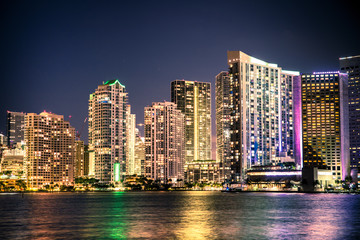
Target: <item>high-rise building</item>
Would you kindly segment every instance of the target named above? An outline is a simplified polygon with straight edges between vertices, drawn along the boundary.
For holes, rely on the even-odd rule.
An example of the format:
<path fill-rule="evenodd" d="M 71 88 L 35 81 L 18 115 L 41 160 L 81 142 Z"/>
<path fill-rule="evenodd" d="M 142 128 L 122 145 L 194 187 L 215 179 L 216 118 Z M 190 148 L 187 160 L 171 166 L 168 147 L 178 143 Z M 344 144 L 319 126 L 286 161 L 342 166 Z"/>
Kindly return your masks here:
<path fill-rule="evenodd" d="M 351 168 L 360 168 L 360 55 L 356 56 L 346 57 L 340 58 L 340 67 L 342 72 L 348 73 L 348 86 L 349 108 L 349 126 L 350 148 L 350 164 Z"/>
<path fill-rule="evenodd" d="M 134 161 L 134 174 L 145 176 L 145 171 L 144 167 L 145 161 L 145 139 L 139 135 L 139 129 L 136 128 L 135 146 Z"/>
<path fill-rule="evenodd" d="M 89 148 L 87 144 L 85 145 L 84 146 L 84 176 L 87 176 L 88 178 L 89 174 Z"/>
<path fill-rule="evenodd" d="M 154 180 L 158 180 L 162 183 L 175 183 L 180 179 L 184 179 L 184 116 L 181 111 L 177 107 L 175 103 L 169 102 L 158 102 L 151 105 L 153 106 L 146 107 L 144 112 L 145 128 L 145 176 Z"/>
<path fill-rule="evenodd" d="M 275 164 L 289 158 L 293 158 L 293 143 L 291 139 L 293 133 L 288 131 L 292 129 L 292 113 L 291 88 L 293 77 L 300 74 L 297 72 L 289 71 L 285 71 L 276 64 L 268 63 L 250 56 L 240 51 L 228 51 L 229 76 L 230 88 L 229 102 L 231 110 L 230 119 L 230 150 L 231 172 L 230 176 L 232 181 L 239 181 L 243 178 L 245 171 L 255 165 L 266 165 Z"/>
<path fill-rule="evenodd" d="M 230 116 L 231 112 L 229 100 L 230 88 L 229 76 L 228 72 L 223 71 L 218 74 L 215 79 L 215 93 L 216 115 L 216 161 L 220 164 L 220 168 L 222 173 L 221 178 L 225 180 L 230 176 L 231 165 L 230 158 Z"/>
<path fill-rule="evenodd" d="M 189 162 L 199 160 L 211 160 L 211 83 L 207 82 L 202 82 L 182 80 L 176 80 L 171 83 L 171 101 L 177 104 L 177 108 L 180 109 L 185 116 L 185 150 L 186 162 Z"/>
<path fill-rule="evenodd" d="M 136 174 L 135 171 L 135 149 L 136 129 L 136 115 L 131 113 L 131 107 L 132 106 L 128 105 L 127 110 L 127 131 L 126 135 L 127 139 L 126 145 L 127 153 L 127 163 L 126 167 L 127 175 L 132 175 Z"/>
<path fill-rule="evenodd" d="M 15 112 L 7 111 L 7 126 L 8 146 L 10 147 L 14 147 L 18 143 L 22 143 L 24 142 L 24 138 L 25 118 L 26 114 L 21 112 Z"/>
<path fill-rule="evenodd" d="M 38 189 L 50 184 L 67 185 L 73 184 L 74 180 L 74 169 L 75 143 L 75 129 L 71 127 L 69 122 L 64 120 L 63 116 L 51 113 L 43 112 L 39 114 L 28 113 L 25 118 L 25 162 L 28 187 L 32 189 Z"/>
<path fill-rule="evenodd" d="M 349 119 L 348 110 L 348 86 L 347 74 L 336 72 L 316 72 L 301 75 L 301 85 L 302 125 L 303 134 L 302 136 L 303 154 L 303 167 L 307 168 L 311 168 L 315 167 L 321 169 L 330 169 L 334 180 L 343 179 L 349 175 L 349 136 L 348 123 Z"/>
<path fill-rule="evenodd" d="M 125 86 L 121 84 L 118 80 L 110 80 L 98 86 L 98 87 L 93 94 L 90 95 L 89 104 L 89 140 L 90 162 L 90 174 L 94 174 L 94 177 L 105 183 L 119 183 L 126 176 L 126 138 L 127 102 L 127 94 L 125 90 Z M 91 172 L 93 168 L 94 173 Z"/>
<path fill-rule="evenodd" d="M 85 148 L 84 141 L 78 140 L 76 141 L 75 142 L 75 151 L 74 170 L 74 177 L 77 178 L 86 176 L 86 166 L 85 157 L 86 153 L 85 152 Z"/>
<path fill-rule="evenodd" d="M 293 94 L 293 88 L 294 88 L 293 84 L 295 80 L 299 77 L 299 72 L 290 71 L 282 70 L 280 74 L 280 82 L 281 90 L 280 94 L 281 102 L 281 143 L 279 151 L 281 157 L 286 157 L 294 159 L 294 149 L 295 145 L 294 139 L 295 135 L 294 130 L 294 117 Z"/>

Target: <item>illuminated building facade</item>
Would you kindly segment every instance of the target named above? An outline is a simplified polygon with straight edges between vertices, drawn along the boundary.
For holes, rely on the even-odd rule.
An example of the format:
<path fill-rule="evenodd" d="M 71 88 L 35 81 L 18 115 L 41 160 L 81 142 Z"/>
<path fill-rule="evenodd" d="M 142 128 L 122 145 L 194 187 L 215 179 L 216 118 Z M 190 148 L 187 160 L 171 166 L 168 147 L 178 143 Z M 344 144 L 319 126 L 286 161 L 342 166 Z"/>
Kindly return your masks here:
<path fill-rule="evenodd" d="M 15 147 L 17 143 L 24 143 L 24 138 L 25 118 L 26 114 L 21 112 L 15 112 L 7 111 L 7 126 L 8 146 L 11 147 Z"/>
<path fill-rule="evenodd" d="M 162 183 L 168 183 L 170 178 L 172 183 L 176 183 L 178 179 L 183 179 L 184 175 L 184 116 L 181 111 L 177 107 L 175 103 L 169 102 L 157 102 L 148 107 L 145 107 L 144 117 L 145 123 L 145 176 L 151 179 L 160 181 Z"/>
<path fill-rule="evenodd" d="M 128 105 L 127 110 L 127 135 L 126 133 L 127 140 L 126 144 L 127 154 L 127 162 L 126 160 L 127 165 L 126 167 L 127 175 L 131 175 L 136 174 L 135 171 L 136 166 L 135 159 L 135 149 L 136 129 L 136 115 L 131 113 L 131 107 L 132 106 Z"/>
<path fill-rule="evenodd" d="M 0 135 L 0 147 L 3 146 L 7 146 L 8 145 L 7 138 L 5 135 L 1 134 Z"/>
<path fill-rule="evenodd" d="M 340 58 L 340 67 L 342 72 L 348 73 L 348 86 L 349 108 L 349 126 L 350 148 L 350 168 L 360 168 L 360 55 L 355 56 Z"/>
<path fill-rule="evenodd" d="M 64 120 L 63 116 L 51 113 L 43 112 L 39 114 L 28 113 L 25 118 L 25 162 L 28 187 L 32 189 L 38 189 L 50 184 L 67 185 L 72 185 L 74 181 L 74 167 L 75 145 L 75 129 L 71 127 L 69 122 Z"/>
<path fill-rule="evenodd" d="M 134 158 L 135 163 L 134 164 L 134 174 L 145 176 L 145 167 L 144 169 L 145 161 L 145 140 L 144 138 L 140 136 L 139 131 L 136 127 L 135 145 Z"/>
<path fill-rule="evenodd" d="M 294 181 L 298 182 L 302 180 L 301 179 L 302 171 L 296 169 L 296 165 L 293 163 L 280 163 L 275 166 L 274 165 L 264 166 L 254 166 L 247 170 L 248 179 L 254 184 L 262 184 L 266 185 L 275 182 L 279 184 L 283 184 L 287 181 Z"/>
<path fill-rule="evenodd" d="M 94 175 L 95 178 L 105 183 L 119 183 L 126 176 L 126 133 L 127 129 L 126 125 L 127 115 L 127 94 L 125 90 L 125 86 L 121 84 L 118 80 L 110 80 L 98 86 L 98 87 L 94 93 L 90 95 L 89 104 L 89 145 L 91 170 L 90 173 Z"/>
<path fill-rule="evenodd" d="M 301 74 L 301 91 L 302 97 L 301 102 L 302 106 L 303 154 L 303 168 L 314 168 L 331 170 L 334 179 L 345 179 L 346 176 L 349 176 L 349 136 L 348 123 L 349 119 L 348 110 L 348 85 L 347 74 L 336 72 L 329 72 Z"/>
<path fill-rule="evenodd" d="M 19 176 L 23 176 L 25 172 L 24 165 L 24 154 L 25 156 L 24 146 L 21 146 L 21 143 L 18 143 L 16 147 L 17 148 L 9 149 L 5 149 L 2 154 L 0 168 L 0 172 L 11 172 L 12 175 Z"/>
<path fill-rule="evenodd" d="M 221 172 L 220 167 L 220 163 L 216 161 L 212 160 L 203 161 L 199 160 L 198 161 L 194 161 L 186 164 L 185 169 L 186 169 L 185 176 L 185 182 L 192 183 L 218 183 L 223 181 L 220 172 Z"/>
<path fill-rule="evenodd" d="M 211 83 L 207 82 L 202 82 L 182 80 L 176 80 L 171 83 L 171 101 L 177 104 L 178 109 L 180 109 L 185 116 L 185 148 L 186 162 L 189 162 L 199 160 L 211 160 Z"/>
<path fill-rule="evenodd" d="M 280 95 L 281 101 L 281 143 L 279 151 L 281 157 L 287 157 L 294 158 L 294 117 L 293 94 L 293 84 L 295 80 L 299 76 L 299 72 L 297 72 L 282 70 L 280 74 L 280 84 L 281 90 Z"/>
<path fill-rule="evenodd" d="M 229 76 L 230 88 L 229 102 L 231 111 L 230 118 L 230 155 L 231 169 L 230 176 L 231 180 L 236 182 L 241 180 L 245 175 L 245 170 L 250 168 L 255 165 L 265 165 L 276 164 L 280 162 L 284 159 L 293 158 L 293 153 L 294 143 L 292 139 L 293 132 L 289 131 L 293 129 L 292 108 L 292 82 L 295 76 L 300 74 L 297 72 L 283 70 L 276 64 L 268 63 L 250 56 L 240 51 L 228 51 Z"/>
<path fill-rule="evenodd" d="M 230 174 L 230 164 L 231 166 L 230 157 L 230 114 L 231 112 L 229 100 L 230 94 L 230 90 L 229 73 L 224 71 L 218 74 L 215 79 L 215 93 L 216 115 L 216 161 L 220 163 L 221 173 L 223 179 L 227 179 Z"/>
<path fill-rule="evenodd" d="M 75 178 L 87 176 L 88 172 L 88 153 L 87 149 L 88 149 L 87 145 L 84 145 L 84 141 L 78 140 L 76 141 L 75 142 L 75 155 L 74 172 Z"/>

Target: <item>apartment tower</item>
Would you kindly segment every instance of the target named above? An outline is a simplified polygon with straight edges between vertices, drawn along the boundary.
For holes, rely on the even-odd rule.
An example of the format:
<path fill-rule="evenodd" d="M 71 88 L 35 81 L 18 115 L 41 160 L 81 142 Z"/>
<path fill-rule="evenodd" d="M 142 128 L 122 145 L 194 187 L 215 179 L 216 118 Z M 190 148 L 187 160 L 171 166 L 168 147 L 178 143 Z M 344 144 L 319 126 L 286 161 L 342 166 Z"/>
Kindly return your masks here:
<path fill-rule="evenodd" d="M 60 185 L 72 185 L 74 182 L 74 167 L 75 145 L 75 130 L 68 121 L 64 121 L 64 116 L 46 112 L 39 113 L 41 114 L 28 113 L 25 118 L 25 163 L 28 186 L 31 189 L 37 189 L 42 188 L 46 185 L 56 184 Z"/>
<path fill-rule="evenodd" d="M 127 171 L 127 175 L 132 175 L 136 174 L 135 171 L 136 166 L 135 165 L 135 149 L 136 129 L 136 115 L 131 113 L 131 107 L 132 106 L 128 105 L 127 110 L 127 135 L 126 133 L 127 139 L 126 146 L 127 152 L 127 165 L 126 169 Z"/>
<path fill-rule="evenodd" d="M 181 111 L 177 107 L 175 103 L 169 102 L 157 102 L 148 107 L 145 107 L 144 115 L 145 125 L 145 176 L 154 180 L 158 180 L 162 183 L 175 183 L 180 179 L 184 179 L 184 116 Z"/>
<path fill-rule="evenodd" d="M 220 164 L 220 168 L 222 173 L 221 178 L 225 180 L 229 177 L 231 167 L 230 156 L 230 117 L 231 111 L 229 102 L 230 92 L 230 81 L 228 72 L 223 71 L 218 74 L 215 79 L 215 94 L 216 116 L 216 161 Z"/>
<path fill-rule="evenodd" d="M 185 116 L 185 154 L 187 163 L 199 160 L 211 160 L 211 83 L 207 82 L 202 82 L 182 80 L 176 80 L 171 83 L 171 101 L 177 104 L 177 108 L 180 109 Z"/>
<path fill-rule="evenodd" d="M 75 178 L 83 177 L 87 176 L 88 172 L 88 156 L 87 145 L 84 145 L 84 141 L 78 140 L 76 140 L 75 143 L 75 157 L 74 172 Z"/>
<path fill-rule="evenodd" d="M 95 178 L 105 183 L 120 183 L 126 174 L 126 134 L 127 128 L 126 124 L 127 118 L 127 94 L 125 90 L 125 86 L 121 84 L 118 80 L 109 80 L 101 85 L 90 95 L 89 104 L 89 140 L 90 162 L 91 166 L 90 167 L 90 173 L 94 175 Z"/>
<path fill-rule="evenodd" d="M 230 120 L 230 154 L 231 170 L 230 177 L 232 181 L 239 181 L 244 178 L 245 171 L 255 165 L 267 165 L 276 164 L 283 161 L 288 161 L 293 158 L 293 150 L 294 144 L 291 138 L 293 133 L 288 130 L 292 130 L 292 103 L 291 99 L 292 89 L 291 89 L 293 78 L 300 74 L 297 72 L 289 71 L 285 71 L 276 64 L 268 63 L 250 56 L 240 51 L 228 51 L 229 77 L 230 86 L 229 103 L 231 109 Z"/>

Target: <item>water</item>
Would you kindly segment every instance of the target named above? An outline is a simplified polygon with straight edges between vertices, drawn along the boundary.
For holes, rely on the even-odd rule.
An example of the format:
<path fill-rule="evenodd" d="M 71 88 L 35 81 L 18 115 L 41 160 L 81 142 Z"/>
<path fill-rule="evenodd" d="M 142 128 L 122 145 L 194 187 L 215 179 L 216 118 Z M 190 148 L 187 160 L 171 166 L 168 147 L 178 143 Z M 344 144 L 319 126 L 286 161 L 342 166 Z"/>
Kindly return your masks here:
<path fill-rule="evenodd" d="M 248 193 L 193 192 L 145 192 L 73 193 L 43 193 L 25 194 L 23 199 L 20 194 L 10 195 L 0 194 L 0 239 L 360 239 L 360 195 L 336 194 Z"/>

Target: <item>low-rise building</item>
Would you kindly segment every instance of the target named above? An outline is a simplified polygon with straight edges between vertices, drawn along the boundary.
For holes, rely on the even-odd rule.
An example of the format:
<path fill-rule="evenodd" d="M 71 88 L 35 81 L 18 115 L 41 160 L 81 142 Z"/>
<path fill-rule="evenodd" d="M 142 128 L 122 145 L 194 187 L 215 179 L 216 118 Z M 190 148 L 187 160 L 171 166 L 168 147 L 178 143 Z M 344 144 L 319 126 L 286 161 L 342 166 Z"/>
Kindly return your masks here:
<path fill-rule="evenodd" d="M 188 183 L 217 183 L 221 182 L 220 165 L 220 163 L 215 161 L 216 160 L 197 160 L 199 161 L 194 161 L 190 162 L 185 165 L 185 177 L 184 181 Z"/>

